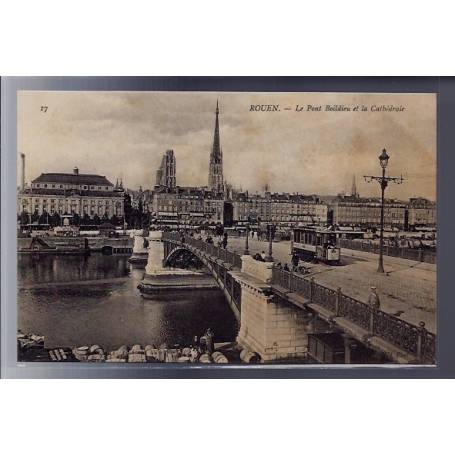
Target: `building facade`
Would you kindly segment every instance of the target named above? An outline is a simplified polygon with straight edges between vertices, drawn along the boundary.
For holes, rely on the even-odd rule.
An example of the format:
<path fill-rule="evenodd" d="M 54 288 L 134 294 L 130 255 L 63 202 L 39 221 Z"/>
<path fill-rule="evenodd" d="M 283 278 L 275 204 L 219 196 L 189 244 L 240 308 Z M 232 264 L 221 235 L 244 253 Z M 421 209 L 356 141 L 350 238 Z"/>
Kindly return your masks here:
<path fill-rule="evenodd" d="M 183 187 L 178 187 L 173 190 L 161 187 L 154 190 L 150 207 L 152 212 L 152 219 L 157 225 L 181 226 L 200 226 L 204 224 L 216 224 L 224 222 L 224 199 L 209 191 L 205 188 Z"/>
<path fill-rule="evenodd" d="M 408 215 L 407 220 L 408 227 L 412 230 L 420 227 L 424 227 L 435 228 L 437 223 L 436 212 L 436 202 L 423 198 L 411 198 L 407 206 Z"/>
<path fill-rule="evenodd" d="M 124 217 L 124 192 L 122 187 L 117 184 L 115 186 L 104 176 L 92 174 L 80 174 L 76 166 L 72 173 L 44 173 L 31 182 L 31 186 L 18 192 L 18 204 L 17 209 L 18 213 L 37 214 L 78 215 L 82 217 L 87 214 L 91 219 L 96 215 L 100 217 Z"/>
<path fill-rule="evenodd" d="M 286 227 L 290 227 L 296 224 L 327 224 L 328 218 L 328 206 L 316 197 L 296 194 L 282 193 L 273 193 L 267 192 L 263 195 L 248 195 L 248 193 L 240 193 L 233 202 L 233 215 L 234 221 L 241 224 L 247 221 L 254 222 L 269 222 Z"/>
<path fill-rule="evenodd" d="M 373 198 L 366 198 L 343 196 L 345 197 L 339 197 L 331 202 L 330 206 L 332 223 L 339 226 L 358 226 L 364 228 L 378 227 L 380 225 L 381 213 L 381 201 Z M 392 200 L 386 200 L 384 207 L 384 224 L 385 228 L 395 228 L 404 229 L 406 224 L 406 203 Z"/>

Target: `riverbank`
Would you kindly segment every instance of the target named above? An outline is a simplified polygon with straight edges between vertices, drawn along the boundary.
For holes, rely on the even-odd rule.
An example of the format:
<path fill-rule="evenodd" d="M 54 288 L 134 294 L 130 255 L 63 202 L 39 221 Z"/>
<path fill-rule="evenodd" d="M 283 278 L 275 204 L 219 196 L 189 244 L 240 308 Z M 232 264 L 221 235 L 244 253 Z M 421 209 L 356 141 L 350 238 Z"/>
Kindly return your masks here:
<path fill-rule="evenodd" d="M 208 364 L 212 363 L 221 364 L 245 362 L 246 363 L 258 363 L 260 359 L 258 355 L 253 353 L 242 353 L 240 347 L 234 342 L 214 343 L 213 350 L 207 348 L 202 342 L 198 344 L 187 346 L 175 345 L 169 348 L 165 343 L 159 347 L 150 344 L 143 347 L 138 343 L 130 347 L 123 345 L 114 350 L 107 350 L 98 345 L 74 347 L 67 347 L 45 348 L 45 337 L 34 334 L 24 334 L 19 332 L 17 336 L 18 361 L 23 362 L 78 362 L 101 363 L 199 363 Z"/>

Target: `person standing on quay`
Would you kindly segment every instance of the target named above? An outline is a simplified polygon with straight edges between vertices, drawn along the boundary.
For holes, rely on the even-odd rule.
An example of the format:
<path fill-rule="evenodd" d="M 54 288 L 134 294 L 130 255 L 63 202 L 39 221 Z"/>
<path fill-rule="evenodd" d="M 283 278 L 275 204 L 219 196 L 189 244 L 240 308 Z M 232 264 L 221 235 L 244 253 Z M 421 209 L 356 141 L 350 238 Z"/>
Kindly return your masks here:
<path fill-rule="evenodd" d="M 214 344 L 213 337 L 214 335 L 210 328 L 208 328 L 205 334 L 206 342 L 207 353 L 212 354 L 214 350 Z"/>

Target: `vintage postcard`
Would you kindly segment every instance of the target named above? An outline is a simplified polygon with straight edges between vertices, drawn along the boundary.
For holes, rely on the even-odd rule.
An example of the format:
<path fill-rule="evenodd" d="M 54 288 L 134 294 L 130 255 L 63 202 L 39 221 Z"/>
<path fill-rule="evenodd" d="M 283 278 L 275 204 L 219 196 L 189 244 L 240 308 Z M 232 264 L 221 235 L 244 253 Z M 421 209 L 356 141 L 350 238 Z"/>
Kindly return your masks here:
<path fill-rule="evenodd" d="M 437 94 L 226 92 L 19 91 L 17 101 L 17 257 L 18 262 L 17 337 L 19 362 L 80 362 L 213 364 L 387 364 L 436 365 L 437 310 L 436 291 L 437 224 L 436 219 Z"/>

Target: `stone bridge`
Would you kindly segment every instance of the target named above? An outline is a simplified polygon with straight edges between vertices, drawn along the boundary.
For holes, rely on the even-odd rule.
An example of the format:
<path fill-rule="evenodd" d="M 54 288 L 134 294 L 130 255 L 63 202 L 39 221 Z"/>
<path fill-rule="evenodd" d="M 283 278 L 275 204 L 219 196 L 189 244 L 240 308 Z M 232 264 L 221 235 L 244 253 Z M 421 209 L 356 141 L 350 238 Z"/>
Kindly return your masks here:
<path fill-rule="evenodd" d="M 425 329 L 424 323 L 416 326 L 405 321 L 343 294 L 340 289 L 331 289 L 319 284 L 312 278 L 275 268 L 272 262 L 257 261 L 247 255 L 241 255 L 188 236 L 183 237 L 175 232 L 155 232 L 155 239 L 150 243 L 147 273 L 152 274 L 160 269 L 166 269 L 174 255 L 184 250 L 198 258 L 210 272 L 225 295 L 240 324 L 237 342 L 245 348 L 259 353 L 264 362 L 303 356 L 308 352 L 308 335 L 322 333 L 339 333 L 343 336 L 346 364 L 351 362 L 351 347 L 359 344 L 394 363 L 409 364 L 435 364 L 436 336 Z"/>

